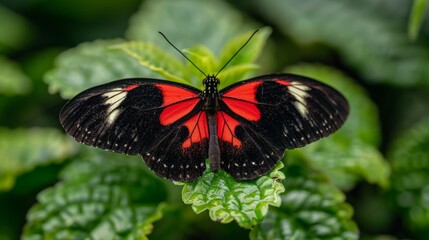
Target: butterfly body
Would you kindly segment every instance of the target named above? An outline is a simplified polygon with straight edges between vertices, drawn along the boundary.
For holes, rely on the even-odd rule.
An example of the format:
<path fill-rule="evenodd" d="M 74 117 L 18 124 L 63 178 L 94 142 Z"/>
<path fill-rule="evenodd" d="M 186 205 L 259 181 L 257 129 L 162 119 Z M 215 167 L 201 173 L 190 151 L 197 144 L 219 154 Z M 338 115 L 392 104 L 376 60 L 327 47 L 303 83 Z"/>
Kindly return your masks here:
<path fill-rule="evenodd" d="M 91 88 L 79 94 L 66 104 L 60 114 L 60 121 L 65 130 L 78 141 L 85 144 L 125 154 L 140 154 L 150 169 L 160 176 L 177 181 L 192 181 L 201 176 L 206 168 L 205 159 L 209 159 L 211 170 L 215 172 L 222 169 L 238 180 L 254 179 L 270 171 L 283 156 L 285 150 L 300 147 L 333 133 L 342 125 L 348 114 L 348 104 L 344 97 L 333 88 L 309 78 L 290 74 L 272 74 L 253 78 L 233 84 L 223 89 L 218 90 L 220 80 L 213 76 L 205 77 L 203 91 L 188 85 L 149 78 L 124 79 Z"/>

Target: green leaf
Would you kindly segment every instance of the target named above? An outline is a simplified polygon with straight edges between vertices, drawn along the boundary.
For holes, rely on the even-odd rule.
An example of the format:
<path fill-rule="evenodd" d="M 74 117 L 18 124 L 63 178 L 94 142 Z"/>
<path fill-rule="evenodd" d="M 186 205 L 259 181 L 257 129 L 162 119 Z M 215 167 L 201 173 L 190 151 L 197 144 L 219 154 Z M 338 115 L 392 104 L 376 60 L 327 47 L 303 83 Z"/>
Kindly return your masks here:
<path fill-rule="evenodd" d="M 428 236 L 429 232 L 429 202 L 428 198 L 429 184 L 429 119 L 425 119 L 410 130 L 395 140 L 389 147 L 387 156 L 392 163 L 392 187 L 396 204 L 402 209 L 404 217 L 404 221 L 413 231 L 422 233 L 422 236 Z"/>
<path fill-rule="evenodd" d="M 355 179 L 346 179 L 342 176 L 352 175 L 365 178 L 368 182 L 379 184 L 380 186 L 387 187 L 389 180 L 389 166 L 378 149 L 378 145 L 380 141 L 380 129 L 378 121 L 378 113 L 376 107 L 362 88 L 337 70 L 328 67 L 315 65 L 298 65 L 287 69 L 287 72 L 295 73 L 314 78 L 320 81 L 332 86 L 344 95 L 349 102 L 350 106 L 350 114 L 344 125 L 339 131 L 328 137 L 311 144 L 301 149 L 294 150 L 295 153 L 304 155 L 308 159 L 314 162 L 320 168 L 328 172 L 330 176 L 339 177 L 337 183 L 341 186 L 348 188 L 352 186 Z"/>
<path fill-rule="evenodd" d="M 27 216 L 28 222 L 24 230 L 23 240 L 42 239 L 147 239 L 147 235 L 152 231 L 152 223 L 162 218 L 162 209 L 164 204 L 158 203 L 166 199 L 166 192 L 157 179 L 148 175 L 144 169 L 142 163 L 134 158 L 120 156 L 110 153 L 90 155 L 74 162 L 63 171 L 63 182 L 40 193 L 38 197 L 39 203 L 32 208 Z"/>
<path fill-rule="evenodd" d="M 22 48 L 25 45 L 30 42 L 31 37 L 32 33 L 30 26 L 26 20 L 17 14 L 4 7 L 0 5 L 0 52 L 5 52 Z"/>
<path fill-rule="evenodd" d="M 284 33 L 289 35 L 295 40 L 302 44 L 313 44 L 317 42 L 323 43 L 337 50 L 342 60 L 351 67 L 355 68 L 364 79 L 374 83 L 385 83 L 402 86 L 409 86 L 418 85 L 429 88 L 429 53 L 424 47 L 410 43 L 401 25 L 389 18 L 383 18 L 379 8 L 374 10 L 370 4 L 359 4 L 355 1 L 333 0 L 326 1 L 312 0 L 305 1 L 297 0 L 275 0 L 259 1 L 251 0 L 252 6 L 257 9 L 268 19 L 280 27 Z"/>
<path fill-rule="evenodd" d="M 187 83 L 179 74 L 184 73 L 184 67 L 182 63 L 172 56 L 167 52 L 155 45 L 151 43 L 133 41 L 118 45 L 112 47 L 123 51 L 130 56 L 138 60 L 140 64 L 146 67 L 154 73 L 158 74 L 169 80 L 183 83 Z"/>
<path fill-rule="evenodd" d="M 111 47 L 123 42 L 123 40 L 98 40 L 93 42 L 84 43 L 72 49 L 66 51 L 59 55 L 56 60 L 56 67 L 45 75 L 45 80 L 49 85 L 50 92 L 55 93 L 59 92 L 63 98 L 70 98 L 80 92 L 94 86 L 123 78 L 140 77 L 153 77 L 160 76 L 142 67 L 139 62 L 122 51 Z"/>
<path fill-rule="evenodd" d="M 414 0 L 413 5 L 411 12 L 411 14 L 409 20 L 408 31 L 408 35 L 411 40 L 416 40 L 417 37 L 422 23 L 424 18 L 424 14 L 426 10 L 428 0 Z"/>
<path fill-rule="evenodd" d="M 158 30 L 162 32 L 180 49 L 203 44 L 213 52 L 218 54 L 227 40 L 239 33 L 247 30 L 255 28 L 251 21 L 246 19 L 238 12 L 223 1 L 197 0 L 180 1 L 160 0 L 147 0 L 142 5 L 140 9 L 132 19 L 127 34 L 129 39 L 158 43 L 163 41 L 162 37 L 158 34 Z M 164 49 L 175 52 L 166 42 L 160 45 Z"/>
<path fill-rule="evenodd" d="M 249 64 L 242 64 L 231 66 L 226 67 L 219 75 L 218 77 L 220 80 L 220 85 L 219 89 L 221 89 L 232 84 L 245 79 L 248 75 L 259 69 L 259 65 L 251 63 L 247 63 Z"/>
<path fill-rule="evenodd" d="M 64 136 L 61 132 L 55 129 L 43 128 L 19 129 L 12 129 L 0 128 L 0 191 L 8 190 L 13 187 L 16 179 L 21 174 L 31 171 L 36 167 L 61 162 L 67 157 L 73 154 L 75 149 L 73 144 L 68 137 Z"/>
<path fill-rule="evenodd" d="M 253 63 L 261 54 L 262 50 L 266 43 L 268 38 L 273 30 L 269 27 L 265 27 L 260 29 L 240 52 L 239 54 L 235 56 L 233 60 L 227 66 L 234 66 L 238 64 L 242 64 Z M 254 30 L 239 35 L 236 37 L 228 41 L 223 48 L 220 55 L 220 63 L 225 64 L 243 45 L 249 38 L 254 32 Z"/>
<path fill-rule="evenodd" d="M 233 83 L 237 82 L 246 78 L 257 69 L 258 69 L 258 65 L 254 64 L 256 60 L 261 54 L 262 50 L 266 43 L 268 38 L 271 33 L 271 28 L 266 27 L 260 29 L 248 43 L 234 58 L 222 72 L 218 76 L 221 80 L 220 89 Z M 249 31 L 236 37 L 231 40 L 226 44 L 221 53 L 220 58 L 219 64 L 217 71 L 238 51 L 249 38 L 254 31 Z"/>
<path fill-rule="evenodd" d="M 358 230 L 355 223 L 352 220 L 353 209 L 349 204 L 345 203 L 345 197 L 343 193 L 329 182 L 328 177 L 321 173 L 310 170 L 306 167 L 293 162 L 287 164 L 285 171 L 287 177 L 284 181 L 286 191 L 281 194 L 281 207 L 271 209 L 264 221 L 251 230 L 250 238 L 254 240 L 283 239 L 358 239 Z"/>
<path fill-rule="evenodd" d="M 280 201 L 279 194 L 285 190 L 280 180 L 284 179 L 284 175 L 280 170 L 284 165 L 280 162 L 269 175 L 264 176 L 252 181 L 237 181 L 223 170 L 217 173 L 206 171 L 202 177 L 191 183 L 177 183 L 184 185 L 182 193 L 183 201 L 187 204 L 191 204 L 194 211 L 198 214 L 208 209 L 211 220 L 223 223 L 228 223 L 234 220 L 243 228 L 250 228 L 264 219 L 268 211 L 269 205 L 276 206 L 280 206 Z"/>
<path fill-rule="evenodd" d="M 142 65 L 170 80 L 191 85 L 201 89 L 203 88 L 202 80 L 204 76 L 201 73 L 195 66 L 188 62 L 186 63 L 186 67 L 180 62 L 162 49 L 151 43 L 133 41 L 115 46 L 115 49 L 121 49 L 131 56 L 139 60 Z M 220 88 L 241 80 L 251 72 L 259 67 L 252 63 L 259 56 L 264 45 L 271 31 L 271 28 L 262 28 L 249 43 L 228 65 L 219 75 L 221 82 Z M 221 60 L 218 60 L 209 48 L 201 45 L 182 50 L 192 62 L 204 72 L 209 75 L 217 73 L 220 69 L 243 45 L 250 36 L 252 32 L 248 32 L 233 39 L 227 43 L 221 55 Z"/>
<path fill-rule="evenodd" d="M 202 45 L 199 45 L 194 47 L 182 50 L 187 56 L 195 65 L 191 64 L 188 60 L 186 63 L 186 71 L 182 74 L 186 75 L 184 77 L 189 82 L 187 83 L 202 90 L 204 88 L 202 79 L 206 78 L 195 66 L 201 69 L 203 72 L 209 75 L 213 75 L 219 67 L 219 61 L 210 50 L 206 47 Z"/>
<path fill-rule="evenodd" d="M 31 87 L 31 82 L 29 78 L 24 74 L 17 64 L 11 61 L 0 55 L 0 94 L 13 95 L 18 94 L 22 95 L 28 93 Z"/>

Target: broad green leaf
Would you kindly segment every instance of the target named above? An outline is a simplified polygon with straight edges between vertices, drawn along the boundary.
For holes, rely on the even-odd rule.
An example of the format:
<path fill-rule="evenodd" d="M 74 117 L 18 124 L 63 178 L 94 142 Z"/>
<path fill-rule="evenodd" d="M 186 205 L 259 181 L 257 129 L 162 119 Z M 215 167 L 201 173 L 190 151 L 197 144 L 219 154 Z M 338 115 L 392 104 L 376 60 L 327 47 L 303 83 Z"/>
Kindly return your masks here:
<path fill-rule="evenodd" d="M 100 239 L 104 240 L 115 239 L 147 239 L 147 235 L 152 231 L 152 223 L 162 218 L 162 209 L 164 204 L 159 203 L 167 198 L 165 190 L 157 179 L 148 175 L 141 162 L 132 158 L 109 153 L 91 155 L 77 159 L 63 171 L 63 181 L 39 194 L 38 199 L 39 203 L 32 207 L 27 216 L 28 222 L 24 230 L 23 240 L 42 239 Z"/>
<path fill-rule="evenodd" d="M 358 239 L 358 230 L 355 223 L 352 220 L 353 209 L 349 204 L 345 203 L 345 197 L 343 193 L 329 182 L 328 177 L 319 172 L 313 171 L 303 166 L 296 163 L 288 163 L 285 172 L 286 178 L 284 181 L 286 191 L 281 194 L 281 206 L 278 208 L 272 208 L 265 219 L 253 229 L 250 234 L 250 238 L 254 240 L 289 239 L 293 240 L 298 239 Z"/>
<path fill-rule="evenodd" d="M 283 32 L 302 44 L 312 44 L 316 42 L 323 43 L 337 50 L 339 55 L 344 62 L 359 72 L 363 79 L 375 83 L 386 83 L 401 86 L 411 86 L 416 85 L 429 87 L 429 51 L 423 47 L 409 42 L 402 25 L 390 18 L 383 18 L 379 13 L 380 9 L 375 10 L 368 4 L 359 4 L 355 1 L 333 0 L 322 1 L 316 0 L 308 0 L 304 2 L 300 0 L 273 0 L 261 1 L 251 0 L 249 4 L 260 11 L 263 16 L 281 28 Z"/>
<path fill-rule="evenodd" d="M 188 61 L 185 67 L 177 60 L 161 49 L 150 43 L 133 41 L 115 46 L 115 49 L 121 49 L 131 56 L 139 60 L 140 63 L 151 70 L 162 75 L 169 80 L 189 84 L 198 88 L 203 89 L 202 81 L 204 77 L 200 71 Z M 262 49 L 271 30 L 270 28 L 262 28 L 249 43 L 226 67 L 218 76 L 221 81 L 220 89 L 224 87 L 240 80 L 259 67 L 252 63 L 259 56 Z M 215 75 L 224 65 L 243 45 L 253 32 L 249 32 L 227 42 L 220 61 L 209 48 L 201 45 L 183 50 L 183 51 L 191 61 L 207 75 Z M 177 57 L 182 58 L 177 52 Z"/>
<path fill-rule="evenodd" d="M 29 78 L 24 74 L 17 64 L 0 55 L 0 94 L 10 95 L 21 94 L 25 94 L 30 91 L 31 86 L 31 82 Z"/>
<path fill-rule="evenodd" d="M 214 75 L 219 67 L 219 61 L 210 50 L 206 47 L 202 45 L 197 46 L 192 48 L 184 49 L 183 51 L 192 62 L 203 72 L 208 75 Z M 194 65 L 187 61 L 187 66 L 185 74 L 185 79 L 187 79 L 188 83 L 200 89 L 203 89 L 203 81 L 202 81 L 205 77 Z"/>
<path fill-rule="evenodd" d="M 138 61 L 122 51 L 111 47 L 123 42 L 123 40 L 99 40 L 92 42 L 84 43 L 72 49 L 67 50 L 58 56 L 56 60 L 56 65 L 54 69 L 48 72 L 45 76 L 45 80 L 49 85 L 50 92 L 55 93 L 59 92 L 63 98 L 70 98 L 78 93 L 91 87 L 112 81 L 124 78 L 139 77 L 155 77 L 160 76 L 146 68 L 141 66 Z"/>
<path fill-rule="evenodd" d="M 280 170 L 284 165 L 280 162 L 271 173 L 252 181 L 237 181 L 232 177 L 223 171 L 216 173 L 206 171 L 204 175 L 197 180 L 191 183 L 184 183 L 182 194 L 183 201 L 187 204 L 191 204 L 194 211 L 198 214 L 208 209 L 211 220 L 223 223 L 228 223 L 234 220 L 243 228 L 249 228 L 262 221 L 267 214 L 270 205 L 279 207 L 280 203 L 279 194 L 285 190 L 281 182 L 284 178 L 284 174 Z"/>
<path fill-rule="evenodd" d="M 46 128 L 12 129 L 0 128 L 0 192 L 7 190 L 13 187 L 16 179 L 21 174 L 31 171 L 36 167 L 61 162 L 67 157 L 71 156 L 75 151 L 75 146 L 68 137 L 64 136 L 61 132 L 55 129 Z"/>
<path fill-rule="evenodd" d="M 117 49 L 123 51 L 130 56 L 138 60 L 139 63 L 153 72 L 158 74 L 169 80 L 184 83 L 187 81 L 183 79 L 180 74 L 184 72 L 184 68 L 183 64 L 167 52 L 160 48 L 156 45 L 151 43 L 143 42 L 132 41 L 128 42 L 114 46 L 113 49 Z"/>
<path fill-rule="evenodd" d="M 146 0 L 142 5 L 140 9 L 132 19 L 130 26 L 127 32 L 127 37 L 134 40 L 139 40 L 157 43 L 164 48 L 172 52 L 176 51 L 170 47 L 158 33 L 158 30 L 162 32 L 180 49 L 187 48 L 198 45 L 203 44 L 213 52 L 218 54 L 227 40 L 239 33 L 243 31 L 255 28 L 249 19 L 245 21 L 243 16 L 223 1 L 199 0 L 176 1 L 164 0 Z"/>
<path fill-rule="evenodd" d="M 408 35 L 410 39 L 415 40 L 417 37 L 422 23 L 424 18 L 428 0 L 414 0 L 413 2 L 413 6 L 411 12 L 409 20 L 408 31 Z"/>
<path fill-rule="evenodd" d="M 228 67 L 227 67 L 220 73 L 218 77 L 220 80 L 220 84 L 219 89 L 221 89 L 234 83 L 244 80 L 245 76 L 247 76 L 251 73 L 259 69 L 259 65 L 251 63 L 247 63 L 249 64 L 241 64 Z"/>
<path fill-rule="evenodd" d="M 345 96 L 349 103 L 350 107 L 350 114 L 344 125 L 340 130 L 332 135 L 309 145 L 304 148 L 293 151 L 298 152 L 315 163 L 321 168 L 330 173 L 333 177 L 338 176 L 353 175 L 365 178 L 368 182 L 378 184 L 381 186 L 386 187 L 389 181 L 389 166 L 378 149 L 378 145 L 380 141 L 380 128 L 378 122 L 378 113 L 376 107 L 362 88 L 337 70 L 327 67 L 315 65 L 298 65 L 287 69 L 285 71 L 311 77 L 334 87 Z M 351 187 L 352 183 L 343 178 L 339 178 L 337 184 L 346 187 Z"/>
<path fill-rule="evenodd" d="M 231 67 L 238 64 L 242 64 L 253 63 L 261 54 L 261 52 L 266 43 L 268 38 L 272 31 L 270 27 L 265 27 L 260 29 L 252 38 L 247 44 L 234 58 L 234 59 L 227 65 Z M 245 33 L 241 34 L 234 38 L 228 41 L 223 48 L 220 54 L 220 64 L 222 65 L 226 63 L 246 42 L 255 30 L 253 30 Z"/>
<path fill-rule="evenodd" d="M 423 233 L 422 236 L 429 234 L 429 197 L 428 199 L 429 186 L 429 119 L 425 119 L 410 130 L 395 140 L 388 150 L 388 158 L 392 163 L 392 187 L 394 194 L 394 199 L 397 205 L 402 209 L 404 216 L 404 221 L 410 228 L 416 232 Z"/>
<path fill-rule="evenodd" d="M 220 85 L 220 89 L 249 77 L 251 73 L 258 69 L 258 65 L 254 64 L 256 60 L 261 54 L 261 52 L 266 43 L 268 38 L 271 33 L 271 28 L 266 27 L 260 29 L 253 37 L 244 48 L 240 51 L 222 72 L 218 76 L 221 81 Z M 223 49 L 220 57 L 219 66 L 217 72 L 227 62 L 231 59 L 231 58 L 243 45 L 249 38 L 254 31 L 249 31 L 234 38 L 227 43 Z"/>
<path fill-rule="evenodd" d="M 29 42 L 31 38 L 32 32 L 28 22 L 22 17 L 8 9 L 0 5 L 0 52 L 7 52 L 7 51 L 19 49 Z"/>

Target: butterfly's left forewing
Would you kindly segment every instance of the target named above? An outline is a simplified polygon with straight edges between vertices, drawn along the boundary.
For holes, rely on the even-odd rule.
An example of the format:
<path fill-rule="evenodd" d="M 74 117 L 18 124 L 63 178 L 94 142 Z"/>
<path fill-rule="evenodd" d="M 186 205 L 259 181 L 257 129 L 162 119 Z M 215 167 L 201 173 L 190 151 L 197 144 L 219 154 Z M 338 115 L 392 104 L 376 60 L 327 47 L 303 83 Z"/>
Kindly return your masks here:
<path fill-rule="evenodd" d="M 221 97 L 218 114 L 218 134 L 222 158 L 221 167 L 238 179 L 253 179 L 271 170 L 283 155 L 285 149 L 291 149 L 304 146 L 336 131 L 344 122 L 348 114 L 349 108 L 346 99 L 334 89 L 324 84 L 305 77 L 288 74 L 273 74 L 246 80 L 232 85 L 220 91 Z"/>
<path fill-rule="evenodd" d="M 186 85 L 151 79 L 128 79 L 113 82 L 86 90 L 75 97 L 66 104 L 60 114 L 60 121 L 66 131 L 78 141 L 90 145 L 117 152 L 129 154 L 141 154 L 149 167 L 157 174 L 169 179 L 181 181 L 190 181 L 201 176 L 205 168 L 204 161 L 207 155 L 208 133 L 205 114 L 202 110 L 203 103 L 201 99 L 199 90 Z"/>

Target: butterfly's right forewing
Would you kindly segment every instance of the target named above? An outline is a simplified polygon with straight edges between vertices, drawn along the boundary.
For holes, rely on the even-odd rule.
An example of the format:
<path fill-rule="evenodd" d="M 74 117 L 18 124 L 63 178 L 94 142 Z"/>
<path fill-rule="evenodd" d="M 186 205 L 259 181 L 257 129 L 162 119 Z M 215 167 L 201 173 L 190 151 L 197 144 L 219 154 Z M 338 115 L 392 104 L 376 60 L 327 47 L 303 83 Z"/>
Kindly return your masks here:
<path fill-rule="evenodd" d="M 86 90 L 75 97 L 66 104 L 60 114 L 60 121 L 66 131 L 78 141 L 85 144 L 121 153 L 132 154 L 141 154 L 149 167 L 157 174 L 169 179 L 181 181 L 189 181 L 201 176 L 205 168 L 204 160 L 207 154 L 208 134 L 206 124 L 205 114 L 202 110 L 202 103 L 199 90 L 185 85 L 165 81 L 150 79 L 128 79 L 113 82 Z"/>

